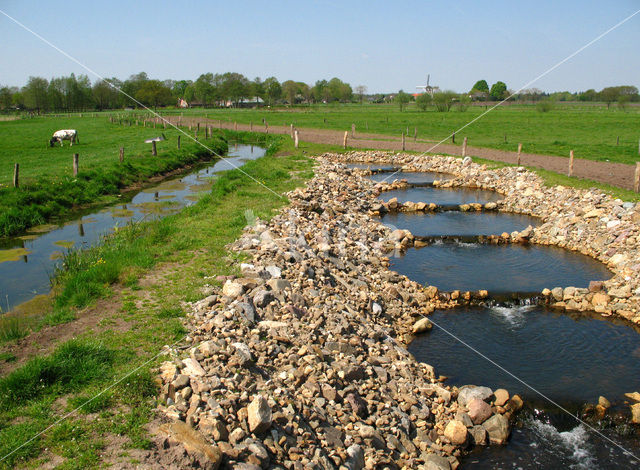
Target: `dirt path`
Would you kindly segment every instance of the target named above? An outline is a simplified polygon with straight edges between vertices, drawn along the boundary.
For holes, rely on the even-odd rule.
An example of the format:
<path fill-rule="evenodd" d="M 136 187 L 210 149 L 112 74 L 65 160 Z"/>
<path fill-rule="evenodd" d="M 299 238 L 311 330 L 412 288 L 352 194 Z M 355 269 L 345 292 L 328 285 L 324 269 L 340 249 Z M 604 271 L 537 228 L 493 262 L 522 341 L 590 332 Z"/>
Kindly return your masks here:
<path fill-rule="evenodd" d="M 634 165 L 578 159 L 574 160 L 574 176 L 593 180 L 626 189 L 632 190 L 635 169 Z M 401 151 L 402 147 L 401 139 L 390 136 L 376 134 L 356 133 L 355 137 L 348 136 L 348 147 L 384 150 Z M 564 157 L 521 153 L 521 163 L 526 166 L 537 167 L 563 174 L 567 173 L 569 159 Z M 344 131 L 322 129 L 298 128 L 300 140 L 314 143 L 338 145 L 343 145 Z M 431 148 L 437 143 L 419 139 L 416 143 L 411 136 L 407 141 L 405 147 L 409 151 L 426 152 L 455 155 L 461 155 L 462 146 L 449 144 L 441 144 L 436 147 Z M 517 153 L 487 148 L 468 146 L 466 155 L 497 161 L 509 163 L 517 163 Z M 211 119 L 183 118 L 182 125 L 209 122 L 216 128 L 234 129 L 234 124 Z M 251 126 L 244 124 L 237 124 L 237 130 L 246 131 L 265 132 L 265 126 L 260 123 Z M 284 126 L 269 126 L 268 133 L 289 134 L 291 128 Z M 200 131 L 204 135 L 204 128 Z"/>

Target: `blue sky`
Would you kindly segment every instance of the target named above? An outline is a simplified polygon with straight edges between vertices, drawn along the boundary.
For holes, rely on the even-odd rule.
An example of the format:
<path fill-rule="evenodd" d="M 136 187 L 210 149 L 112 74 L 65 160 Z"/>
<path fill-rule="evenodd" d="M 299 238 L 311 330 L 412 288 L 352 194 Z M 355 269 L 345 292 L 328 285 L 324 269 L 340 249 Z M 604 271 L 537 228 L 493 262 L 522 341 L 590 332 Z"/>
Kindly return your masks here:
<path fill-rule="evenodd" d="M 282 81 L 292 79 L 309 83 L 337 76 L 353 85 L 366 85 L 370 92 L 414 91 L 431 73 L 431 83 L 454 91 L 466 91 L 479 79 L 505 81 L 510 89 L 517 89 L 640 8 L 639 0 L 613 0 L 609 2 L 559 1 L 345 1 L 175 1 L 153 0 L 95 2 L 69 0 L 49 4 L 30 0 L 1 0 L 0 8 L 105 77 L 124 78 L 144 70 L 153 78 L 195 79 L 202 73 L 235 71 L 250 78 L 274 76 Z M 575 91 L 624 84 L 640 86 L 640 13 L 532 86 L 548 91 Z M 87 72 L 0 14 L 0 85 L 24 85 L 30 75 L 48 77 Z"/>

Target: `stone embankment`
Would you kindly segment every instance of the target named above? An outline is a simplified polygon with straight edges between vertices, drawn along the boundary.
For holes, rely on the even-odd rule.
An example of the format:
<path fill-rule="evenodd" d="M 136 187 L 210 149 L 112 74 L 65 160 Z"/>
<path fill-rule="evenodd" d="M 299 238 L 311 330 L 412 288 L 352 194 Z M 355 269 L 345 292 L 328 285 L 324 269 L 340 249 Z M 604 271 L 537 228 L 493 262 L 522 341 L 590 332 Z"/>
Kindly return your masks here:
<path fill-rule="evenodd" d="M 437 308 L 450 308 L 455 302 L 441 299 L 435 288 L 426 288 L 387 269 L 386 249 L 394 246 L 390 230 L 370 217 L 378 192 L 374 184 L 340 164 L 322 161 L 313 181 L 289 194 L 290 204 L 267 224 L 258 221 L 249 226 L 231 249 L 248 255 L 240 277 L 224 278 L 222 288 L 211 288 L 204 299 L 192 305 L 187 324 L 190 333 L 185 346 L 169 351 L 172 358 L 161 365 L 162 392 L 160 409 L 171 422 L 165 425 L 164 449 L 182 458 L 181 465 L 199 465 L 210 468 L 362 469 L 391 468 L 456 469 L 460 459 L 471 447 L 506 443 L 510 429 L 510 418 L 523 404 L 518 396 L 480 386 L 455 387 L 444 384 L 431 366 L 418 362 L 404 349 L 412 334 L 427 331 L 432 325 L 423 317 Z"/>
<path fill-rule="evenodd" d="M 344 155 L 330 154 L 325 157 L 334 161 L 382 162 L 390 163 L 407 171 L 427 171 L 453 174 L 454 178 L 435 181 L 434 186 L 449 188 L 458 187 L 477 188 L 498 191 L 504 198 L 496 203 L 462 205 L 458 208 L 463 211 L 480 210 L 494 210 L 526 214 L 542 218 L 538 227 L 529 227 L 522 232 L 506 233 L 486 238 L 490 243 L 532 243 L 557 246 L 585 254 L 605 263 L 614 274 L 612 278 L 604 282 L 594 282 L 587 288 L 549 286 L 541 292 L 550 306 L 567 311 L 595 311 L 603 315 L 616 315 L 640 324 L 640 203 L 625 202 L 613 198 L 597 189 L 581 190 L 561 186 L 547 187 L 539 176 L 521 167 L 509 167 L 494 169 L 455 157 L 429 157 L 379 152 L 354 152 Z M 428 201 L 406 202 L 402 204 L 393 199 L 372 207 L 373 214 L 396 210 L 405 211 L 439 210 L 437 206 Z M 396 249 L 405 249 L 414 244 L 414 237 L 408 233 L 404 237 L 395 233 Z M 406 186 L 406 182 L 396 181 L 391 177 L 391 182 L 379 184 L 374 188 L 377 193 Z"/>

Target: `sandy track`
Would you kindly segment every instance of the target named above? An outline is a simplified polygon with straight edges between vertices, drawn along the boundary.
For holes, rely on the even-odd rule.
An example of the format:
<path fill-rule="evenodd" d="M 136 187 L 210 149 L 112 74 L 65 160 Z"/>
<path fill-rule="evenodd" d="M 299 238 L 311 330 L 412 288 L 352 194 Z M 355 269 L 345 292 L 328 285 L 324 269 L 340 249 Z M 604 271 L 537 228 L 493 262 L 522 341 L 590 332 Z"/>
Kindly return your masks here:
<path fill-rule="evenodd" d="M 580 159 L 574 159 L 574 176 L 593 180 L 626 189 L 632 190 L 635 166 L 620 163 L 604 162 Z M 401 139 L 390 136 L 374 134 L 357 133 L 353 139 L 349 132 L 348 147 L 370 149 L 401 151 L 402 147 Z M 569 159 L 564 157 L 525 153 L 521 153 L 521 163 L 526 166 L 541 168 L 563 174 L 567 174 Z M 338 145 L 343 145 L 344 131 L 322 129 L 298 128 L 300 140 L 315 143 Z M 411 136 L 407 141 L 405 147 L 408 151 L 426 152 L 455 155 L 461 155 L 461 145 L 441 144 L 433 148 L 436 143 L 419 139 L 416 143 Z M 518 153 L 487 148 L 468 146 L 466 155 L 492 160 L 510 163 L 516 163 Z M 185 125 L 208 122 L 216 128 L 234 129 L 234 124 L 211 119 L 183 118 L 181 122 Z M 265 132 L 265 126 L 260 123 L 255 123 L 251 130 L 249 125 L 237 124 L 237 130 L 246 131 Z M 290 127 L 282 126 L 269 126 L 268 133 L 290 134 Z M 176 117 L 171 120 L 176 123 Z"/>

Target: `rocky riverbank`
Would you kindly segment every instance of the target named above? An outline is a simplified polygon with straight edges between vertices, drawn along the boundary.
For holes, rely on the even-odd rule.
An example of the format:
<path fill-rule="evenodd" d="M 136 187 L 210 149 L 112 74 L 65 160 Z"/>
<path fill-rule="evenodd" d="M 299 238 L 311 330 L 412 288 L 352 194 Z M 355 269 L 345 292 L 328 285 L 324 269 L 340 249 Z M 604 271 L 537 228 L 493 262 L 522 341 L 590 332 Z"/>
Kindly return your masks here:
<path fill-rule="evenodd" d="M 546 187 L 540 177 L 522 167 L 508 167 L 490 170 L 484 165 L 475 164 L 471 160 L 451 157 L 430 157 L 380 152 L 352 152 L 344 155 L 329 154 L 324 157 L 333 161 L 381 162 L 394 165 L 408 171 L 432 171 L 452 174 L 454 178 L 437 181 L 433 185 L 444 188 L 459 187 L 479 188 L 498 191 L 504 198 L 496 203 L 461 205 L 458 210 L 495 210 L 527 214 L 541 218 L 542 223 L 536 227 L 531 227 L 522 232 L 507 233 L 488 239 L 496 243 L 535 243 L 545 245 L 554 245 L 586 254 L 606 264 L 615 276 L 604 282 L 594 282 L 587 288 L 547 286 L 541 293 L 552 307 L 569 311 L 595 311 L 604 315 L 616 315 L 640 324 L 640 204 L 615 199 L 597 189 L 581 190 L 560 186 Z M 391 210 L 418 211 L 438 210 L 437 206 L 426 201 L 407 202 L 403 204 L 391 200 L 373 207 L 373 214 Z M 413 244 L 413 236 L 408 233 L 403 237 L 396 232 L 395 249 L 405 249 Z M 391 179 L 389 183 L 374 185 L 376 192 L 406 187 L 406 183 Z"/>
<path fill-rule="evenodd" d="M 386 249 L 395 245 L 391 231 L 370 217 L 379 190 L 359 174 L 325 158 L 307 187 L 289 193 L 290 205 L 267 224 L 254 219 L 231 250 L 247 254 L 240 278 L 226 278 L 221 289 L 211 288 L 207 297 L 193 305 L 187 322 L 190 333 L 185 346 L 169 351 L 172 357 L 161 366 L 162 392 L 160 409 L 170 422 L 164 425 L 163 456 L 178 465 L 199 465 L 210 468 L 393 468 L 456 469 L 460 458 L 474 445 L 504 444 L 509 436 L 510 418 L 523 404 L 517 395 L 480 386 L 454 387 L 444 384 L 431 366 L 416 361 L 404 347 L 412 334 L 428 330 L 431 326 L 424 316 L 437 308 L 451 308 L 456 302 L 387 269 Z"/>

